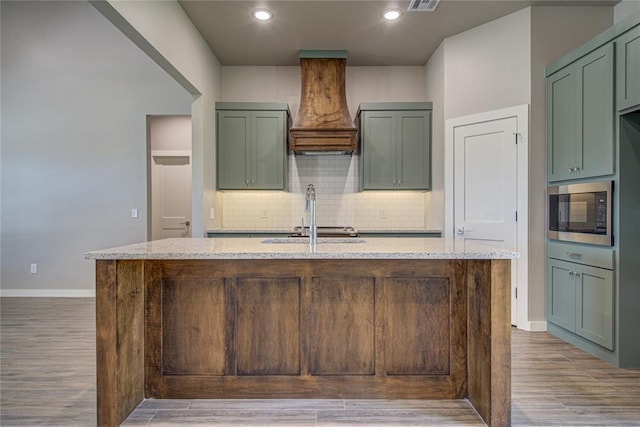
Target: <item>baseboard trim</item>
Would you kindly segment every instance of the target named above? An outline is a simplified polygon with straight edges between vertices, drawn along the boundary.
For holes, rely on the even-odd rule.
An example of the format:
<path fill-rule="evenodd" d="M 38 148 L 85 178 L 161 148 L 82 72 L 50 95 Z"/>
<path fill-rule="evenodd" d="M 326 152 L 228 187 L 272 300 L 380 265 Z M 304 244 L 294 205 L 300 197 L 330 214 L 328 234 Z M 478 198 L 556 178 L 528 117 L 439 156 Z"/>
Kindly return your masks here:
<path fill-rule="evenodd" d="M 545 321 L 528 321 L 523 325 L 518 325 L 518 329 L 519 329 L 531 332 L 543 332 L 547 331 L 547 322 Z"/>
<path fill-rule="evenodd" d="M 24 289 L 0 289 L 0 297 L 52 297 L 75 298 L 95 297 L 95 290 L 66 289 L 50 290 L 36 290 L 32 289 L 28 290 Z"/>

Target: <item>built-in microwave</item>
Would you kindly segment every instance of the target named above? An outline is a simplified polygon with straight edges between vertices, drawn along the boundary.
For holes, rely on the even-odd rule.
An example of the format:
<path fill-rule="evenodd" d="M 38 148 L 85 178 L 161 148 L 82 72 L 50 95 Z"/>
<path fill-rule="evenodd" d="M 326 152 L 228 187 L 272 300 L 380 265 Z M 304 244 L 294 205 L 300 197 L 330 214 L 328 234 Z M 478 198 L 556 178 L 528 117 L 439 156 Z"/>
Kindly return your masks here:
<path fill-rule="evenodd" d="M 561 185 L 548 187 L 548 238 L 558 240 L 610 246 L 613 246 L 612 218 L 612 204 L 613 184 L 612 180 L 595 182 Z"/>

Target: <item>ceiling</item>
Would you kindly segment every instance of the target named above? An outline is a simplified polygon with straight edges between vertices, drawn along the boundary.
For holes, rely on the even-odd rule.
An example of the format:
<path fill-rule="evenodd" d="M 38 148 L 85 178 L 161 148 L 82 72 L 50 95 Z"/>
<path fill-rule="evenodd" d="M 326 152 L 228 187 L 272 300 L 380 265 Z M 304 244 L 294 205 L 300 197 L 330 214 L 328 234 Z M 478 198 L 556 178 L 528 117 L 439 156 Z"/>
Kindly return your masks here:
<path fill-rule="evenodd" d="M 424 65 L 441 43 L 443 39 L 532 5 L 547 5 L 612 7 L 620 0 L 442 0 L 435 12 L 407 12 L 410 0 L 250 0 L 179 0 L 180 4 L 223 65 L 299 65 L 298 52 L 302 49 L 348 50 L 348 66 Z M 258 7 L 265 7 L 273 11 L 273 19 L 266 22 L 259 22 L 251 16 L 251 11 Z M 394 7 L 402 10 L 403 14 L 398 20 L 390 22 L 382 19 L 382 11 Z"/>

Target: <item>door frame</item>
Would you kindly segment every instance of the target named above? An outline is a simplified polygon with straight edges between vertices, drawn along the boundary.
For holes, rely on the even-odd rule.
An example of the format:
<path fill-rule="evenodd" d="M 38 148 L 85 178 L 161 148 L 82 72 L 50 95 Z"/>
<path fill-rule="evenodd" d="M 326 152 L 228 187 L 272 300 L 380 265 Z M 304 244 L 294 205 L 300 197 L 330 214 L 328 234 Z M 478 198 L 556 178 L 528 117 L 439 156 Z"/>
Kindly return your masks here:
<path fill-rule="evenodd" d="M 150 164 L 150 170 L 149 168 L 150 176 L 149 181 L 150 185 L 149 194 L 149 207 L 148 236 L 147 240 L 152 240 L 153 234 L 154 217 L 158 211 L 158 206 L 156 206 L 157 201 L 154 195 L 155 190 L 157 190 L 156 175 L 158 166 L 154 163 L 154 157 L 187 157 L 189 160 L 189 164 L 193 169 L 192 156 L 192 151 L 188 150 L 150 150 L 149 160 Z M 192 227 L 188 227 L 188 236 L 192 237 Z M 189 203 L 189 207 L 192 209 L 192 203 Z"/>
<path fill-rule="evenodd" d="M 528 319 L 528 215 L 529 181 L 528 177 L 529 139 L 529 104 L 517 106 L 460 117 L 445 120 L 445 133 L 444 192 L 445 200 L 444 237 L 452 239 L 455 237 L 454 230 L 454 159 L 454 134 L 455 128 L 490 121 L 515 117 L 517 121 L 517 149 L 517 172 L 516 201 L 518 217 L 516 234 L 517 250 L 520 254 L 520 258 L 516 260 L 517 266 L 517 283 L 518 295 L 515 303 L 516 309 L 516 326 L 520 329 L 531 331 L 533 326 Z"/>

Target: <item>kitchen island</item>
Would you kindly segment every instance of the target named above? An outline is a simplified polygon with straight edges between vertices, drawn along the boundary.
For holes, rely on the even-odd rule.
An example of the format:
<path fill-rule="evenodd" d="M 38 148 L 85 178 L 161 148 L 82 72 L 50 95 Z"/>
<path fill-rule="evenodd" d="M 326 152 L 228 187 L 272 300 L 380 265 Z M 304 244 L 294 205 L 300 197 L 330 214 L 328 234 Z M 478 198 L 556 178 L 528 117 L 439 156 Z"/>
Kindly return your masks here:
<path fill-rule="evenodd" d="M 311 251 L 306 239 L 206 238 L 161 240 L 88 253 L 84 257 L 96 260 L 98 425 L 119 425 L 143 399 L 216 398 L 325 398 L 468 399 L 488 425 L 510 425 L 510 263 L 517 253 L 442 238 L 415 238 L 319 239 L 317 250 Z"/>

